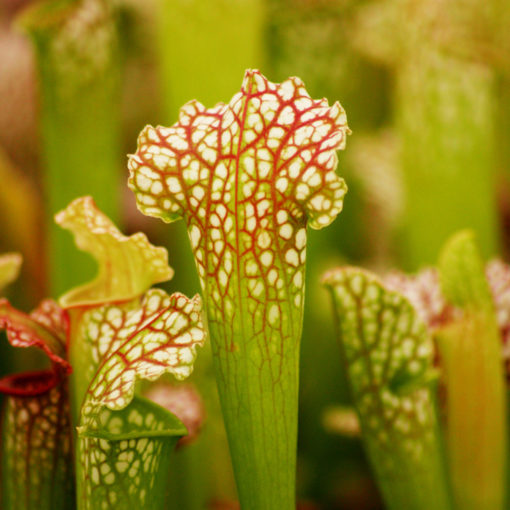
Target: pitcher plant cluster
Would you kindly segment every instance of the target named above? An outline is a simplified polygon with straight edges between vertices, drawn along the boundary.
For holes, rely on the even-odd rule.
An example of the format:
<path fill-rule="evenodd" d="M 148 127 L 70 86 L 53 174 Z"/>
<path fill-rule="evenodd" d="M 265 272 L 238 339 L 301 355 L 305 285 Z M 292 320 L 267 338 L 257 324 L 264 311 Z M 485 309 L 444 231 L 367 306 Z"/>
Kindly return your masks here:
<path fill-rule="evenodd" d="M 168 470 L 176 443 L 196 425 L 186 420 L 186 407 L 195 405 L 186 390 L 178 407 L 158 405 L 143 388 L 166 373 L 181 381 L 190 375 L 199 349 L 209 339 L 240 504 L 243 510 L 292 510 L 296 508 L 296 465 L 300 347 L 305 296 L 307 228 L 326 228 L 341 211 L 347 186 L 336 173 L 338 150 L 344 149 L 349 129 L 342 105 L 312 99 L 298 77 L 274 85 L 258 71 L 248 70 L 238 93 L 228 102 L 207 108 L 195 100 L 184 105 L 172 127 L 145 127 L 139 136 L 136 152 L 128 157 L 129 184 L 141 212 L 168 222 L 184 219 L 203 295 L 190 298 L 155 287 L 173 277 L 165 248 L 152 246 L 143 232 L 125 237 L 89 196 L 77 198 L 55 216 L 56 224 L 71 233 L 78 248 L 96 259 L 98 276 L 54 300 L 45 300 L 30 314 L 15 309 L 6 299 L 0 300 L 0 324 L 12 346 L 38 348 L 47 358 L 46 370 L 10 375 L 0 380 L 0 391 L 5 395 L 2 423 L 2 509 L 166 509 Z M 323 280 L 331 295 L 342 360 L 349 383 L 353 407 L 348 413 L 360 434 L 385 503 L 389 509 L 497 510 L 505 508 L 506 439 L 505 362 L 510 364 L 510 269 L 500 260 L 484 265 L 471 232 L 461 232 L 447 243 L 436 267 L 410 277 L 396 272 L 380 277 L 360 268 L 342 267 L 328 272 Z M 21 262 L 16 253 L 0 257 L 0 288 L 14 280 Z M 166 378 L 157 391 L 172 391 Z"/>

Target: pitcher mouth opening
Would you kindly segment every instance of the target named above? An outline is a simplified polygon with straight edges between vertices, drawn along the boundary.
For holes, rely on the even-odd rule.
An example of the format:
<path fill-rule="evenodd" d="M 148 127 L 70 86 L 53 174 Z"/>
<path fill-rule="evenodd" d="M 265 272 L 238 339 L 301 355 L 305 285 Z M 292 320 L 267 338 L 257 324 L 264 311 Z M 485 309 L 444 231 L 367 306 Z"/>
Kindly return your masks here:
<path fill-rule="evenodd" d="M 58 376 L 54 370 L 42 370 L 44 371 L 29 372 L 9 375 L 0 379 L 0 393 L 12 396 L 23 397 L 30 397 L 40 395 L 45 393 L 56 386 L 58 382 Z"/>

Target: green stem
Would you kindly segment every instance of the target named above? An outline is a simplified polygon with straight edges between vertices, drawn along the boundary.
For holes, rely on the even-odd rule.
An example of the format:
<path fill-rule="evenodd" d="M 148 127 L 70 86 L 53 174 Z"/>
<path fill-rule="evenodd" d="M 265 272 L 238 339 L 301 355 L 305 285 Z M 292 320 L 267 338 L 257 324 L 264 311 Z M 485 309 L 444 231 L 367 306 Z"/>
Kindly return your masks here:
<path fill-rule="evenodd" d="M 395 98 L 395 122 L 401 145 L 401 163 L 404 179 L 406 203 L 403 232 L 405 262 L 413 271 L 425 264 L 435 264 L 436 255 L 448 237 L 460 228 L 473 228 L 478 234 L 483 254 L 494 254 L 499 248 L 498 222 L 494 188 L 495 168 L 494 73 L 490 66 L 491 52 L 494 46 L 491 36 L 498 32 L 492 16 L 498 11 L 496 19 L 501 20 L 502 9 L 495 7 L 500 0 L 482 2 L 452 2 L 445 11 L 443 4 L 422 0 L 381 1 L 362 3 L 352 38 L 365 53 L 391 67 L 396 77 Z"/>
<path fill-rule="evenodd" d="M 464 311 L 464 315 L 438 332 L 438 343 L 445 370 L 445 379 L 447 399 L 447 434 L 451 474 L 457 506 L 465 510 L 500 510 L 504 508 L 507 434 L 506 429 L 506 395 L 500 335 L 493 303 L 488 284 L 485 278 L 483 263 L 471 232 L 462 232 L 451 239 L 443 251 L 439 263 L 443 290 L 447 300 Z"/>
<path fill-rule="evenodd" d="M 217 303 L 206 302 L 217 380 L 240 498 L 244 509 L 295 509 L 295 496 L 294 492 L 296 460 L 299 345 L 303 312 L 301 307 L 291 307 L 281 302 L 282 328 L 279 333 L 267 331 L 262 324 L 253 321 L 254 311 L 250 311 L 246 305 L 249 300 L 246 287 L 240 285 L 231 302 L 238 315 L 234 321 L 232 315 L 219 319 Z M 236 279 L 243 281 L 246 277 L 241 270 Z M 206 296 L 215 290 L 209 286 L 205 291 Z M 277 351 L 280 345 L 285 345 L 285 352 Z"/>
<path fill-rule="evenodd" d="M 119 219 L 119 197 L 117 193 L 120 181 L 119 150 L 119 57 L 115 16 L 109 0 L 62 1 L 52 0 L 29 9 L 20 20 L 29 33 L 34 44 L 40 86 L 42 145 L 44 167 L 43 182 L 45 194 L 51 290 L 51 294 L 58 295 L 83 280 L 90 274 L 92 267 L 85 257 L 73 250 L 70 238 L 53 224 L 52 215 L 77 196 L 91 193 L 111 218 Z"/>

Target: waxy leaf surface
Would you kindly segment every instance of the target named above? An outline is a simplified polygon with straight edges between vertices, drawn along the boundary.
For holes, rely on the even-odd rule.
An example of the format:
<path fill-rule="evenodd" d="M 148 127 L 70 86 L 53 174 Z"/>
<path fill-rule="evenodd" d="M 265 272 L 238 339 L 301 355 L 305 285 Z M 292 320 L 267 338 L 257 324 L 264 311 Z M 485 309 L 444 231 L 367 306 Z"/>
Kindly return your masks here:
<path fill-rule="evenodd" d="M 427 383 L 433 364 L 433 343 L 425 325 L 411 305 L 402 295 L 387 289 L 370 273 L 354 268 L 343 268 L 327 274 L 323 280 L 331 291 L 344 360 L 346 364 L 353 400 L 360 418 L 362 433 L 371 462 L 388 508 L 403 509 L 450 508 L 448 493 L 442 462 L 435 407 L 432 391 Z"/>
<path fill-rule="evenodd" d="M 229 102 L 207 109 L 197 101 L 191 101 L 181 108 L 178 122 L 170 127 L 145 127 L 139 138 L 137 152 L 129 159 L 130 183 L 140 211 L 168 222 L 185 218 L 206 303 L 217 377 L 242 508 L 295 508 L 294 493 L 299 351 L 304 295 L 306 244 L 306 225 L 319 229 L 331 223 L 342 209 L 346 185 L 334 172 L 337 162 L 336 150 L 344 148 L 348 130 L 345 113 L 339 103 L 329 106 L 326 100 L 312 100 L 298 78 L 291 78 L 280 84 L 271 83 L 257 71 L 247 71 L 240 91 Z"/>
<path fill-rule="evenodd" d="M 241 90 L 229 103 L 207 109 L 194 100 L 181 109 L 178 123 L 169 128 L 145 128 L 138 140 L 138 150 L 130 159 L 130 186 L 136 194 L 138 206 L 146 214 L 172 221 L 182 217 L 186 219 L 190 238 L 208 306 L 209 320 L 215 322 L 250 318 L 251 327 L 261 335 L 281 334 L 282 324 L 293 315 L 284 307 L 290 306 L 299 310 L 302 305 L 307 222 L 316 229 L 328 225 L 341 210 L 347 186 L 334 172 L 337 162 L 336 150 L 343 148 L 348 130 L 345 113 L 338 102 L 329 108 L 326 100 L 311 100 L 300 79 L 292 78 L 279 85 L 271 83 L 256 71 L 247 71 Z"/>
<path fill-rule="evenodd" d="M 219 221 L 218 228 L 233 211 L 240 215 L 238 229 L 250 234 L 272 213 L 276 215 L 279 209 L 287 210 L 293 220 L 301 220 L 306 213 L 311 227 L 320 228 L 328 225 L 341 210 L 346 188 L 344 182 L 334 172 L 337 163 L 336 150 L 344 148 L 348 131 L 345 113 L 339 103 L 329 106 L 326 100 L 312 100 L 298 78 L 292 78 L 279 85 L 271 83 L 256 71 L 247 71 L 241 91 L 233 97 L 229 104 L 220 103 L 212 109 L 207 109 L 197 101 L 191 101 L 181 109 L 178 123 L 169 128 L 146 128 L 140 136 L 138 152 L 130 158 L 131 177 L 129 183 L 136 195 L 140 209 L 146 214 L 159 217 L 168 222 L 184 216 L 203 222 L 211 221 L 207 214 L 215 213 Z M 222 214 L 222 208 L 217 209 L 220 204 L 224 206 L 231 205 L 233 209 Z M 275 204 L 266 203 L 272 197 Z"/>
<path fill-rule="evenodd" d="M 83 197 L 76 200 L 56 216 L 57 223 L 71 231 L 79 248 L 91 254 L 99 264 L 99 273 L 95 280 L 69 292 L 60 299 L 70 318 L 69 352 L 75 371 L 72 380 L 72 417 L 77 426 L 76 462 L 79 509 L 114 508 L 118 510 L 136 507 L 156 509 L 164 507 L 165 481 L 169 454 L 186 429 L 173 415 L 162 408 L 135 396 L 136 378 L 154 380 L 167 371 L 180 379 L 191 374 L 197 346 L 203 344 L 205 333 L 201 320 L 201 303 L 199 295 L 191 299 L 178 293 L 169 296 L 160 289 L 148 290 L 151 285 L 172 278 L 173 272 L 167 262 L 167 250 L 152 246 L 143 233 L 125 237 L 104 214 L 99 211 L 90 197 Z"/>

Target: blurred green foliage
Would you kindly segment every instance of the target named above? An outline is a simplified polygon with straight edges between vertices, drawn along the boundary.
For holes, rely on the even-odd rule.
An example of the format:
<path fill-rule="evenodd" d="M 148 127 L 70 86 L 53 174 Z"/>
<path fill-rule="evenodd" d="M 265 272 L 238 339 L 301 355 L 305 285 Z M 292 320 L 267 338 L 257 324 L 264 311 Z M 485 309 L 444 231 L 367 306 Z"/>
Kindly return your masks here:
<path fill-rule="evenodd" d="M 75 2 L 52 0 L 29 8 L 19 17 L 19 23 L 32 39 L 37 69 L 40 100 L 41 157 L 43 164 L 42 183 L 45 202 L 50 293 L 55 296 L 79 283 L 91 268 L 86 259 L 73 251 L 70 237 L 53 225 L 53 215 L 77 196 L 92 195 L 109 217 L 118 221 L 120 200 L 119 193 L 122 162 L 119 149 L 120 124 L 119 111 L 120 73 L 120 55 L 116 14 L 112 2 L 105 0 L 86 0 Z"/>
<path fill-rule="evenodd" d="M 437 332 L 439 352 L 443 362 L 445 383 L 447 388 L 446 411 L 448 416 L 447 441 L 453 492 L 457 507 L 468 510 L 499 510 L 505 507 L 505 489 L 507 462 L 507 430 L 505 377 L 498 317 L 484 269 L 484 265 L 472 231 L 462 231 L 453 236 L 442 250 L 438 265 L 443 293 L 447 301 L 460 308 L 463 313 Z"/>

